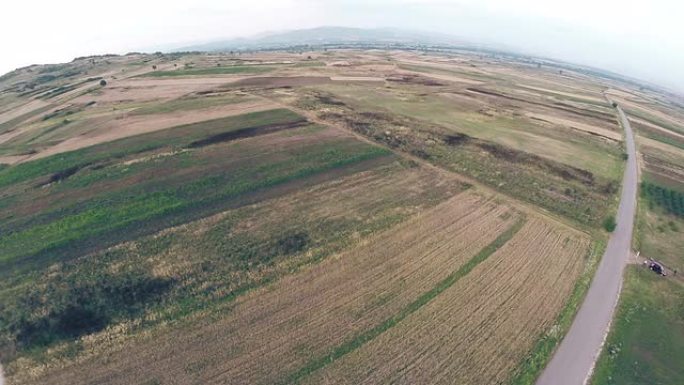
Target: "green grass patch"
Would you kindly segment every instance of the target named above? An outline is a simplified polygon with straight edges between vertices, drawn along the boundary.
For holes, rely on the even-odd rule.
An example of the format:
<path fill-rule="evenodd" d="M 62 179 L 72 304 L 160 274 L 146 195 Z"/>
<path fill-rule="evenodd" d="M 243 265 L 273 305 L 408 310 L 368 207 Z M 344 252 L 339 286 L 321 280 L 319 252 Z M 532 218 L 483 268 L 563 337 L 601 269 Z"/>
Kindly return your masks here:
<path fill-rule="evenodd" d="M 282 383 L 298 383 L 304 378 L 314 372 L 330 364 L 336 360 L 354 351 L 396 325 L 410 315 L 421 308 L 469 273 L 477 266 L 495 252 L 513 237 L 522 227 L 526 221 L 524 219 L 520 219 L 484 248 L 468 262 L 440 282 L 430 290 L 426 292 L 395 315 L 382 323 L 360 334 L 343 344 L 333 349 L 330 353 L 314 359 L 304 366 L 287 377 Z"/>
<path fill-rule="evenodd" d="M 592 383 L 596 385 L 678 384 L 684 383 L 684 299 L 684 286 L 675 280 L 658 276 L 651 271 L 640 266 L 629 266 L 626 272 L 625 283 L 612 329 L 596 367 Z"/>

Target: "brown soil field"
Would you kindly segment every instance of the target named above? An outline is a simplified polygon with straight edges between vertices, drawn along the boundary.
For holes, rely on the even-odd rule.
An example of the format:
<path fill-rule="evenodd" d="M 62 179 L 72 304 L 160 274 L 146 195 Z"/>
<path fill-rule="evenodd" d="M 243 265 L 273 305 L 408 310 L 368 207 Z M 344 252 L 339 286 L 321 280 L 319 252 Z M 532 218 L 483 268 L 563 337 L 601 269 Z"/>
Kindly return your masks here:
<path fill-rule="evenodd" d="M 65 370 L 49 373 L 53 384 L 80 383 L 87 379 L 100 383 L 127 383 L 149 379 L 169 383 L 272 383 L 280 381 L 315 357 L 387 319 L 456 270 L 519 218 L 516 211 L 476 192 L 466 192 L 390 230 L 373 237 L 353 248 L 293 275 L 285 277 L 273 285 L 241 298 L 224 318 L 208 324 L 153 337 L 146 342 L 128 346 L 118 352 L 101 356 Z"/>
<path fill-rule="evenodd" d="M 582 122 L 577 119 L 573 120 L 546 114 L 530 113 L 527 115 L 534 119 L 537 119 L 551 123 L 576 129 L 617 141 L 622 141 L 622 136 L 619 132 L 599 126 L 592 125 Z"/>
<path fill-rule="evenodd" d="M 46 106 L 51 104 L 39 99 L 34 99 L 30 101 L 19 107 L 14 108 L 4 113 L 0 114 L 0 124 L 8 121 Z"/>
<path fill-rule="evenodd" d="M 682 121 L 676 118 L 674 111 L 666 113 L 655 107 L 651 105 L 652 104 L 644 101 L 645 100 L 634 101 L 634 98 L 620 98 L 616 101 L 621 104 L 625 106 L 629 109 L 630 108 L 643 112 L 672 125 L 682 127 L 683 125 Z M 629 110 L 626 111 L 629 113 Z"/>
<path fill-rule="evenodd" d="M 670 136 L 676 138 L 680 140 L 684 140 L 684 134 L 681 134 L 675 131 L 670 130 L 642 119 L 633 117 L 630 117 L 630 121 L 631 121 L 639 125 L 647 126 L 649 128 L 665 135 Z"/>
<path fill-rule="evenodd" d="M 277 106 L 261 101 L 244 103 L 232 104 L 220 107 L 178 112 L 163 114 L 155 114 L 135 116 L 128 116 L 122 119 L 109 118 L 95 125 L 93 131 L 86 134 L 68 139 L 27 158 L 21 159 L 23 161 L 42 158 L 50 155 L 73 150 L 134 135 L 142 134 L 167 128 L 174 126 L 199 122 L 219 118 L 276 108 Z"/>
<path fill-rule="evenodd" d="M 572 98 L 580 98 L 592 101 L 598 103 L 605 103 L 605 100 L 599 95 L 593 94 L 595 93 L 590 94 L 585 90 L 576 89 L 572 90 L 564 91 L 563 90 L 539 87 L 529 85 L 525 85 L 524 88 L 543 92 L 548 93 L 556 94 Z M 570 91 L 576 91 L 574 92 L 568 92 Z M 562 88 L 565 89 L 565 87 Z"/>
<path fill-rule="evenodd" d="M 276 88 L 283 87 L 291 87 L 312 85 L 329 83 L 331 79 L 325 76 L 259 76 L 255 77 L 250 77 L 237 80 L 230 83 L 230 86 L 249 86 L 272 87 Z"/>
<path fill-rule="evenodd" d="M 383 82 L 386 80 L 385 79 L 381 77 L 365 76 L 332 76 L 330 79 L 334 81 L 351 82 Z"/>
<path fill-rule="evenodd" d="M 361 348 L 345 356 L 310 376 L 305 383 L 316 384 L 370 384 L 387 383 L 410 384 L 424 383 L 439 384 L 503 384 L 509 381 L 517 365 L 543 333 L 553 332 L 553 323 L 584 267 L 584 259 L 590 246 L 588 237 L 534 217 L 513 238 L 465 277 L 424 307 Z"/>
<path fill-rule="evenodd" d="M 102 88 L 98 92 L 86 94 L 73 99 L 73 102 L 82 103 L 93 101 L 98 103 L 135 102 L 177 98 L 195 92 L 213 88 L 231 81 L 234 79 L 226 78 L 222 78 L 201 77 L 187 79 L 183 78 L 163 79 L 140 79 L 136 78 L 120 80 Z"/>
<path fill-rule="evenodd" d="M 672 145 L 648 138 L 646 137 L 640 136 L 637 141 L 639 145 L 639 152 L 649 153 L 656 156 L 660 157 L 664 157 L 677 160 L 684 160 L 684 151 Z"/>
<path fill-rule="evenodd" d="M 484 82 L 464 77 L 460 77 L 455 75 L 440 74 L 434 73 L 430 73 L 411 71 L 403 70 L 402 73 L 415 74 L 420 74 L 420 75 L 434 79 L 463 84 L 468 84 L 477 85 L 482 84 Z M 450 66 L 446 68 L 451 68 Z M 423 65 L 426 63 L 422 63 Z"/>

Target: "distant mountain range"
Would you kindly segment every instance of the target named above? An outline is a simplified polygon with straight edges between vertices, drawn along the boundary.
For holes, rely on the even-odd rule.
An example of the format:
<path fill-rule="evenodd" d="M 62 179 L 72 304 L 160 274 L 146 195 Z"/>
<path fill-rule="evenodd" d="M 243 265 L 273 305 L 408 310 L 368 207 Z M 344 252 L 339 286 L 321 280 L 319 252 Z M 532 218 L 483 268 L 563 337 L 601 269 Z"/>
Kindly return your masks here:
<path fill-rule="evenodd" d="M 174 51 L 219 51 L 265 49 L 272 49 L 285 47 L 309 45 L 318 46 L 324 45 L 363 44 L 402 44 L 453 45 L 469 45 L 463 41 L 453 36 L 434 33 L 419 32 L 388 28 L 369 29 L 345 27 L 320 27 L 316 28 L 296 30 L 263 34 L 249 38 L 238 38 L 182 47 Z"/>

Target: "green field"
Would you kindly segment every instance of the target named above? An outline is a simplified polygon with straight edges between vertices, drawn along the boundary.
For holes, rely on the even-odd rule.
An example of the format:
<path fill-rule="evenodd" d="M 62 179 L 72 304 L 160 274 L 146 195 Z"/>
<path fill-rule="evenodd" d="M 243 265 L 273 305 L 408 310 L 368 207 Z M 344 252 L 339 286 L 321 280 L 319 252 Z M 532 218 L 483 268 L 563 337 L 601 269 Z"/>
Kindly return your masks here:
<path fill-rule="evenodd" d="M 648 179 L 641 186 L 635 241 L 643 257 L 656 259 L 670 270 L 670 276 L 661 277 L 643 266 L 629 266 L 625 274 L 623 290 L 614 324 L 602 354 L 598 362 L 593 384 L 676 384 L 684 382 L 684 376 L 680 363 L 684 361 L 684 282 L 680 274 L 684 269 L 684 220 L 675 214 L 673 202 L 680 197 L 680 193 L 657 184 L 654 180 Z M 673 270 L 679 271 L 675 276 Z"/>
<path fill-rule="evenodd" d="M 684 360 L 684 287 L 681 282 L 675 282 L 658 276 L 646 268 L 639 266 L 630 266 L 627 270 L 617 316 L 603 353 L 598 363 L 592 383 L 597 385 L 673 384 L 684 383 L 684 374 L 681 370 L 681 364 Z"/>

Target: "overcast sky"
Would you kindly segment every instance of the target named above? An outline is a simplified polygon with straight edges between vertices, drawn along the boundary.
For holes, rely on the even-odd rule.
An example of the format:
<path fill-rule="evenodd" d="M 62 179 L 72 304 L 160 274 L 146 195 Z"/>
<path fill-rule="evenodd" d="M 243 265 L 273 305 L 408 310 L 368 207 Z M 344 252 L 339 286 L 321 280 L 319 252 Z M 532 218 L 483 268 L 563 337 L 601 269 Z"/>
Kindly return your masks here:
<path fill-rule="evenodd" d="M 684 93 L 684 24 L 681 19 L 684 14 L 684 2 L 672 0 L 631 1 L 627 0 L 579 0 L 560 2 L 537 0 L 291 0 L 168 0 L 157 2 L 141 0 L 123 0 L 103 2 L 95 0 L 73 0 L 51 1 L 4 1 L 0 33 L 0 74 L 28 64 L 66 62 L 77 56 L 173 47 L 264 32 L 332 25 L 362 27 L 393 27 L 449 33 L 468 41 L 503 45 L 524 53 L 542 55 L 611 70 L 654 82 Z"/>

